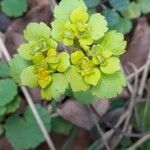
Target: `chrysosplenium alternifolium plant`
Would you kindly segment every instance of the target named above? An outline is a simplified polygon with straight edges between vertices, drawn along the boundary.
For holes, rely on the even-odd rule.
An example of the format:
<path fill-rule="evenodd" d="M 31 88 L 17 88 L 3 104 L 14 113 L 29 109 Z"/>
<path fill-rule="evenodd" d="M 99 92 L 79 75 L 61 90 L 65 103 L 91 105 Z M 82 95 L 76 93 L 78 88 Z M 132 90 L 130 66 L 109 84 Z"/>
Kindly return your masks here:
<path fill-rule="evenodd" d="M 41 86 L 41 94 L 43 98 L 49 100 L 57 98 L 64 93 L 69 87 L 73 92 L 84 91 L 90 91 L 95 96 L 102 98 L 110 98 L 115 96 L 121 92 L 123 86 L 125 86 L 125 80 L 120 68 L 119 56 L 124 53 L 126 43 L 122 34 L 115 31 L 108 31 L 107 23 L 104 17 L 99 12 L 90 16 L 89 15 L 86 7 L 82 0 L 62 0 L 58 6 L 57 5 L 54 11 L 54 21 L 51 23 L 52 29 L 43 23 L 30 23 L 24 31 L 24 37 L 27 42 L 23 44 L 18 48 L 18 52 L 10 62 L 11 68 L 11 73 L 15 80 L 22 85 L 33 87 Z M 68 51 L 58 51 L 58 43 L 62 43 L 67 47 Z"/>

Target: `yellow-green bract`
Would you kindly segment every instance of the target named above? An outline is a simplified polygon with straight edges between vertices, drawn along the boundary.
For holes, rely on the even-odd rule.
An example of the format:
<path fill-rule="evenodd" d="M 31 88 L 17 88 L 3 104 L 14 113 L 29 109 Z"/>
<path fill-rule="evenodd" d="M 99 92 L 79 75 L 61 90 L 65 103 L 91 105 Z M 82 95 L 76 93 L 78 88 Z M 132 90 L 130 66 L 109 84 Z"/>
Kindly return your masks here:
<path fill-rule="evenodd" d="M 12 76 L 14 76 L 15 80 L 22 85 L 28 86 L 33 88 L 39 86 L 41 89 L 41 94 L 43 98 L 49 100 L 58 98 L 60 95 L 64 94 L 69 87 L 74 92 L 89 90 L 94 96 L 101 98 L 110 98 L 115 96 L 120 93 L 122 89 L 126 84 L 124 76 L 120 70 L 120 63 L 119 56 L 125 52 L 126 43 L 122 34 L 115 31 L 109 31 L 107 25 L 105 18 L 99 13 L 94 14 L 90 16 L 85 5 L 82 0 L 62 0 L 54 11 L 54 21 L 51 23 L 52 29 L 44 23 L 30 23 L 24 31 L 24 37 L 27 42 L 23 44 L 18 48 L 18 52 L 10 62 Z M 58 51 L 58 43 L 61 43 L 67 46 L 68 51 Z"/>

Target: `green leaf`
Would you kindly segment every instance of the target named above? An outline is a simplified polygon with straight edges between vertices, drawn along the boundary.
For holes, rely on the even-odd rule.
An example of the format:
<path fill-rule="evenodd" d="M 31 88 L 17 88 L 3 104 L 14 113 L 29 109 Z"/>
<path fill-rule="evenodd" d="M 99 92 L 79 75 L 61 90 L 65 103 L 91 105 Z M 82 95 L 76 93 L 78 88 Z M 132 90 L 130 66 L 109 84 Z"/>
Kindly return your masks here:
<path fill-rule="evenodd" d="M 111 105 L 109 109 L 109 111 L 112 111 L 116 109 L 124 106 L 125 105 L 125 101 L 118 99 L 114 98 L 116 99 L 111 100 Z"/>
<path fill-rule="evenodd" d="M 13 80 L 9 79 L 2 79 L 4 80 L 0 80 L 0 107 L 4 106 L 9 103 L 13 100 L 17 93 L 17 86 Z"/>
<path fill-rule="evenodd" d="M 38 40 L 41 38 L 50 38 L 50 35 L 51 31 L 50 27 L 48 27 L 45 23 L 41 22 L 39 23 L 29 23 L 24 31 L 24 37 L 27 41 L 31 41 Z"/>
<path fill-rule="evenodd" d="M 21 84 L 25 86 L 34 87 L 38 86 L 38 83 L 37 76 L 34 72 L 34 66 L 31 66 L 26 68 L 22 71 L 21 76 Z"/>
<path fill-rule="evenodd" d="M 88 10 L 88 14 L 91 15 L 96 13 L 96 8 L 89 8 Z"/>
<path fill-rule="evenodd" d="M 137 0 L 137 1 L 142 12 L 145 14 L 150 12 L 150 1 L 148 0 Z"/>
<path fill-rule="evenodd" d="M 57 117 L 52 118 L 51 122 L 52 120 L 52 130 L 51 128 L 52 132 L 63 133 L 69 134 L 69 133 L 73 126 L 71 123 L 59 116 Z"/>
<path fill-rule="evenodd" d="M 23 43 L 25 44 L 21 44 L 17 50 L 20 55 L 25 59 L 30 60 L 33 58 L 33 54 L 31 53 L 31 49 L 29 44 L 27 43 Z"/>
<path fill-rule="evenodd" d="M 9 70 L 9 66 L 5 63 L 0 63 L 0 77 L 5 78 L 10 77 Z"/>
<path fill-rule="evenodd" d="M 149 150 L 150 146 L 150 139 L 146 140 L 143 144 L 139 146 L 139 150 Z"/>
<path fill-rule="evenodd" d="M 84 8 L 85 10 L 87 9 L 85 4 L 84 4 L 82 0 L 61 0 L 61 3 L 60 1 L 59 5 L 56 6 L 54 10 L 54 16 L 56 19 L 60 19 L 61 20 L 66 21 L 70 19 L 70 15 L 75 8 L 80 7 Z"/>
<path fill-rule="evenodd" d="M 107 60 L 107 64 L 105 65 L 100 67 L 100 68 L 102 72 L 107 74 L 111 74 L 115 73 L 115 72 L 120 70 L 120 60 L 116 57 L 112 57 Z"/>
<path fill-rule="evenodd" d="M 20 104 L 20 97 L 18 96 L 16 96 L 12 101 L 5 106 L 6 110 L 6 113 L 10 113 L 14 112 L 19 108 Z"/>
<path fill-rule="evenodd" d="M 64 21 L 56 19 L 57 20 L 55 20 L 51 23 L 52 29 L 51 36 L 57 41 L 62 42 L 63 40 L 62 35 L 61 37 L 60 31 L 62 30 L 65 23 Z"/>
<path fill-rule="evenodd" d="M 125 149 L 126 147 L 126 149 L 132 145 L 132 142 L 130 138 L 124 137 L 120 142 L 120 144 L 119 145 L 123 148 Z"/>
<path fill-rule="evenodd" d="M 9 141 L 15 149 L 29 149 L 37 147 L 40 143 L 44 141 L 44 138 L 34 117 L 29 107 L 27 107 L 22 117 L 18 116 L 12 116 L 7 119 L 5 126 L 6 131 L 6 135 Z M 50 125 L 51 121 L 50 118 L 45 108 L 41 107 L 40 105 L 36 105 L 36 108 L 40 115 L 44 124 L 45 125 L 47 130 L 50 131 L 51 123 Z"/>
<path fill-rule="evenodd" d="M 52 75 L 52 82 L 49 86 L 44 89 L 41 90 L 41 94 L 44 99 L 51 100 L 52 98 L 56 99 L 57 98 L 63 94 L 64 94 L 65 91 L 68 87 L 68 83 L 64 75 L 60 73 L 56 73 Z"/>
<path fill-rule="evenodd" d="M 131 2 L 128 8 L 128 10 L 127 10 L 122 13 L 123 15 L 124 16 L 128 18 L 129 19 L 133 19 L 138 17 L 142 14 L 141 13 L 139 6 L 136 2 Z"/>
<path fill-rule="evenodd" d="M 115 73 L 110 75 L 102 74 L 102 76 L 98 83 L 95 87 L 92 87 L 92 94 L 102 99 L 108 98 L 112 98 L 117 96 L 117 94 L 121 94 L 119 93 L 123 90 L 122 89 L 126 84 L 126 82 L 123 74 L 121 73 L 123 72 L 117 71 L 119 72 L 115 72 Z"/>
<path fill-rule="evenodd" d="M 84 81 L 81 75 L 77 73 L 75 67 L 73 66 L 71 66 L 65 73 L 67 79 L 70 84 L 71 87 L 74 92 L 80 91 L 84 91 L 88 89 L 88 86 Z"/>
<path fill-rule="evenodd" d="M 112 7 L 118 11 L 122 12 L 123 11 L 127 10 L 129 5 L 129 0 L 109 0 L 109 2 Z"/>
<path fill-rule="evenodd" d="M 150 129 L 150 116 L 149 118 L 150 110 L 150 103 L 148 102 L 144 103 L 146 102 L 139 102 L 141 103 L 137 104 L 136 108 L 137 112 L 136 113 L 135 115 L 134 113 L 133 120 L 133 125 L 134 129 L 138 130 L 140 133 L 141 131 L 144 132 L 149 131 Z M 138 124 L 137 123 L 135 117 L 136 114 L 138 115 Z M 148 99 L 147 101 L 149 101 Z M 139 124 L 139 127 L 138 125 Z"/>
<path fill-rule="evenodd" d="M 92 94 L 90 90 L 86 90 L 88 91 L 76 92 L 74 92 L 73 95 L 74 98 L 78 101 L 84 104 L 90 104 L 94 102 L 95 100 L 95 98 Z"/>
<path fill-rule="evenodd" d="M 4 128 L 3 124 L 0 124 L 0 137 L 4 132 Z"/>
<path fill-rule="evenodd" d="M 104 15 L 108 23 L 108 26 L 111 27 L 115 25 L 116 24 L 118 24 L 120 17 L 119 13 L 118 13 L 115 11 L 111 9 L 106 9 L 102 11 L 102 15 Z"/>
<path fill-rule="evenodd" d="M 23 15 L 24 11 L 25 13 L 27 9 L 27 0 L 3 0 L 1 4 L 2 10 L 7 15 L 11 17 L 18 17 L 22 15 Z"/>
<path fill-rule="evenodd" d="M 0 107 L 0 123 L 1 121 L 1 117 L 5 115 L 6 111 L 6 107 L 4 106 L 5 107 Z"/>
<path fill-rule="evenodd" d="M 89 22 L 89 25 L 92 29 L 92 38 L 95 40 L 97 40 L 102 37 L 107 30 L 108 30 L 107 26 L 107 22 L 105 18 L 105 17 L 98 13 L 94 13 L 96 14 L 91 15 Z"/>
<path fill-rule="evenodd" d="M 114 56 L 115 55 L 120 55 L 124 53 L 125 52 L 126 42 L 125 40 L 124 42 L 124 38 L 123 34 L 119 33 L 115 31 L 110 31 L 109 33 L 108 31 L 100 41 L 100 44 L 103 46 L 104 50 L 108 50 L 112 52 Z"/>
<path fill-rule="evenodd" d="M 20 83 L 20 76 L 22 71 L 27 67 L 31 65 L 31 62 L 29 61 L 24 60 L 19 54 L 15 54 L 14 56 L 15 57 L 11 59 L 10 62 L 10 74 L 14 80 L 15 82 Z"/>
<path fill-rule="evenodd" d="M 118 23 L 111 27 L 112 30 L 116 30 L 116 31 L 121 33 L 124 34 L 129 33 L 130 32 L 132 28 L 132 24 L 131 20 L 124 18 L 120 18 Z"/>
<path fill-rule="evenodd" d="M 84 0 L 85 3 L 88 8 L 94 8 L 98 5 L 100 4 L 101 0 Z"/>

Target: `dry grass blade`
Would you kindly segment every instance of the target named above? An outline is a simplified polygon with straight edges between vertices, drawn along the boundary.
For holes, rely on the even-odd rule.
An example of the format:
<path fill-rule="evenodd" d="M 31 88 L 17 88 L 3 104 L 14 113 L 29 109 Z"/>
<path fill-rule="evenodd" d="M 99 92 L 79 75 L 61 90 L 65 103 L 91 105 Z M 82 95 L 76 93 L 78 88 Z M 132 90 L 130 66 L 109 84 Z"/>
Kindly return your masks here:
<path fill-rule="evenodd" d="M 92 120 L 94 121 L 98 131 L 101 137 L 103 143 L 104 143 L 106 150 L 111 150 L 106 139 L 105 140 L 104 134 L 102 129 L 95 118 L 95 116 L 94 116 L 90 119 L 94 119 Z M 95 109 L 91 104 L 89 107 L 88 107 L 90 112 L 93 112 L 97 117 L 97 113 Z"/>
<path fill-rule="evenodd" d="M 148 74 L 149 67 L 150 57 L 150 51 L 149 49 L 149 53 L 146 64 L 145 65 L 145 66 L 142 77 L 139 88 L 138 93 L 141 97 L 142 95 L 144 90 L 145 84 Z"/>
<path fill-rule="evenodd" d="M 142 144 L 149 139 L 150 139 L 150 134 L 149 134 L 147 135 L 146 135 L 137 141 L 137 142 L 127 149 L 128 150 L 135 150 Z"/>
<path fill-rule="evenodd" d="M 129 124 L 132 114 L 133 110 L 134 110 L 135 102 L 135 97 L 137 93 L 138 85 L 138 75 L 136 67 L 132 64 L 129 64 L 133 69 L 135 73 L 135 79 L 132 94 L 131 92 L 131 96 L 129 106 L 127 111 L 127 115 L 123 128 L 123 130 L 121 131 L 126 132 L 127 131 Z M 117 145 L 118 145 L 120 141 L 123 137 L 125 135 L 121 134 L 120 134 L 115 142 L 115 144 L 114 142 L 112 148 L 115 149 Z"/>

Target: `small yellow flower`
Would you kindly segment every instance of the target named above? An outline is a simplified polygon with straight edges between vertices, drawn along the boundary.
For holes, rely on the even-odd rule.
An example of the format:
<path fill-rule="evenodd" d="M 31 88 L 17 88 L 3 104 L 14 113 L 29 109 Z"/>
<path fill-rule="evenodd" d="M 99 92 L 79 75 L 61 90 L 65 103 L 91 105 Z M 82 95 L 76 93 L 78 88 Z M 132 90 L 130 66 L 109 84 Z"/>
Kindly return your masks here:
<path fill-rule="evenodd" d="M 100 70 L 98 68 L 94 67 L 93 62 L 87 57 L 85 55 L 82 51 L 79 50 L 71 54 L 71 61 L 74 66 L 76 66 L 76 71 L 81 74 L 81 75 L 86 83 L 92 85 L 94 85 L 95 86 L 98 82 L 101 76 Z"/>

